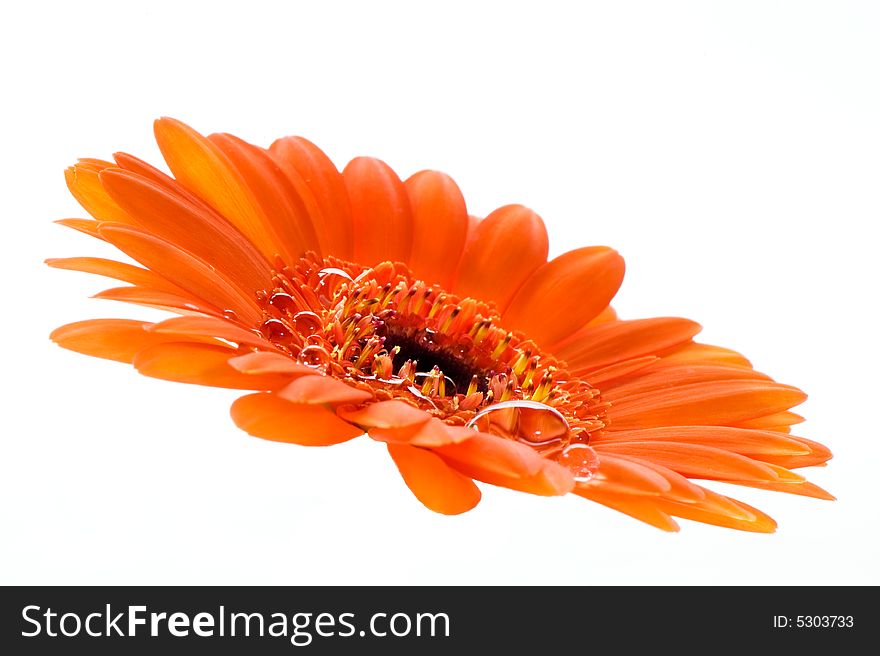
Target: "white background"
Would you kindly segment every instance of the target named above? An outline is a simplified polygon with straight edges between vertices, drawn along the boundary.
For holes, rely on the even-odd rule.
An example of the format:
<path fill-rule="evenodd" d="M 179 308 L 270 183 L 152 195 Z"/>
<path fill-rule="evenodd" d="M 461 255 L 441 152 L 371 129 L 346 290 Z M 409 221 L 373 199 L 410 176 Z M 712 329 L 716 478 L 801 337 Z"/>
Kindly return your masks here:
<path fill-rule="evenodd" d="M 880 208 L 880 16 L 876 2 L 791 2 L 500 3 L 176 2 L 9 3 L 0 22 L 0 61 L 3 67 L 2 134 L 2 419 L 0 583 L 223 584 L 880 584 L 878 529 L 877 235 Z M 627 259 L 629 271 L 616 305 L 625 318 L 665 315 L 690 316 L 706 326 L 701 339 L 741 350 L 761 369 L 810 393 L 800 434 L 828 443 L 837 457 L 809 477 L 840 497 L 835 503 L 729 487 L 780 520 L 776 535 L 752 535 L 684 522 L 680 534 L 666 534 L 579 498 L 546 499 L 486 487 L 477 510 L 454 519 L 430 513 L 411 497 L 382 448 L 367 439 L 321 450 L 254 440 L 235 428 L 227 414 L 236 393 L 142 378 L 128 367 L 63 351 L 47 340 L 60 323 L 98 316 L 158 317 L 158 313 L 86 297 L 108 286 L 101 278 L 48 269 L 43 258 L 110 254 L 102 245 L 50 221 L 84 214 L 66 190 L 61 172 L 78 157 L 107 157 L 120 149 L 160 163 L 150 122 L 162 114 L 180 118 L 202 132 L 227 131 L 264 146 L 282 134 L 304 134 L 340 164 L 361 153 L 382 157 L 404 177 L 421 168 L 443 169 L 457 179 L 474 214 L 514 201 L 533 206 L 547 221 L 553 254 L 584 244 L 613 244 Z"/>

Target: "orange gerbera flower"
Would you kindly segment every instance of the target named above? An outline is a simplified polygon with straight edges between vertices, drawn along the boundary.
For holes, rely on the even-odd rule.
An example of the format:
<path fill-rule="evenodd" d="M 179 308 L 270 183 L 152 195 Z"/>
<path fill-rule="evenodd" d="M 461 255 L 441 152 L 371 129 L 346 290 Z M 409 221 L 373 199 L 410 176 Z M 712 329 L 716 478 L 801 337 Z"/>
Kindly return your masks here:
<path fill-rule="evenodd" d="M 738 352 L 693 342 L 700 326 L 682 318 L 619 320 L 609 305 L 625 275 L 622 257 L 606 246 L 579 248 L 547 262 L 548 238 L 541 217 L 525 207 L 509 204 L 480 219 L 468 215 L 459 187 L 445 174 L 424 170 L 402 182 L 383 161 L 357 157 L 340 173 L 319 148 L 301 137 L 282 138 L 264 150 L 225 133 L 204 137 L 178 121 L 163 118 L 155 123 L 156 138 L 173 178 L 132 156 L 118 153 L 114 162 L 85 159 L 65 172 L 70 191 L 94 219 L 67 219 L 59 222 L 110 243 L 145 267 L 89 257 L 48 260 L 50 266 L 96 273 L 130 283 L 97 295 L 183 314 L 157 323 L 117 319 L 88 320 L 57 328 L 51 338 L 68 349 L 132 364 L 143 374 L 168 380 L 253 391 L 234 402 L 230 413 L 238 426 L 256 437 L 311 446 L 333 445 L 366 434 L 386 447 L 409 488 L 428 508 L 448 515 L 468 511 L 481 499 L 475 480 L 540 495 L 578 494 L 666 530 L 677 530 L 673 516 L 749 531 L 772 532 L 776 523 L 758 510 L 696 484 L 690 479 L 707 479 L 821 498 L 832 497 L 790 469 L 823 463 L 832 456 L 824 446 L 788 433 L 802 417 L 790 412 L 806 395 L 757 372 Z"/>

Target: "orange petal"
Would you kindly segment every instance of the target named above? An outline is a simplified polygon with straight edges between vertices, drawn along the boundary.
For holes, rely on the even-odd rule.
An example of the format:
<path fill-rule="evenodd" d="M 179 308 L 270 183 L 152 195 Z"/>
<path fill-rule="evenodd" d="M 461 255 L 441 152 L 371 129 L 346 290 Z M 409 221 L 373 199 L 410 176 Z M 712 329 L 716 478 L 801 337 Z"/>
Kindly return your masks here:
<path fill-rule="evenodd" d="M 591 444 L 595 446 L 601 444 L 649 441 L 658 440 L 662 441 L 705 445 L 749 456 L 761 456 L 766 454 L 787 455 L 803 455 L 809 453 L 811 449 L 802 442 L 774 432 L 719 426 L 683 426 L 681 427 L 660 427 L 638 430 L 616 431 L 608 431 L 591 436 Z"/>
<path fill-rule="evenodd" d="M 564 360 L 571 371 L 588 371 L 619 362 L 648 355 L 654 355 L 674 346 L 686 343 L 700 331 L 700 325 L 690 320 L 678 318 L 654 318 L 649 319 L 607 322 L 599 325 L 588 325 L 554 348 L 554 355 Z"/>
<path fill-rule="evenodd" d="M 651 470 L 663 477 L 669 485 L 669 489 L 661 494 L 662 497 L 688 503 L 705 499 L 704 489 L 680 474 L 668 468 L 653 462 L 639 458 L 617 455 L 616 458 L 629 461 Z"/>
<path fill-rule="evenodd" d="M 627 360 L 591 371 L 588 376 L 589 382 L 593 385 L 599 387 L 612 381 L 617 381 L 622 378 L 630 376 L 660 361 L 660 358 L 656 356 L 642 356 L 644 357 Z"/>
<path fill-rule="evenodd" d="M 283 374 L 290 377 L 304 375 L 318 375 L 314 368 L 296 362 L 288 356 L 277 352 L 258 351 L 234 357 L 229 359 L 228 364 L 238 371 L 247 374 Z"/>
<path fill-rule="evenodd" d="M 548 459 L 543 458 L 528 446 L 492 435 L 478 433 L 473 437 L 459 443 L 438 447 L 434 451 L 453 467 L 469 477 L 495 485 L 539 495 L 561 495 L 570 492 L 574 486 L 574 480 L 569 470 Z"/>
<path fill-rule="evenodd" d="M 101 167 L 85 166 L 81 163 L 65 170 L 65 177 L 68 188 L 72 194 L 86 211 L 100 221 L 106 221 L 127 223 L 129 218 L 125 211 L 111 198 L 101 184 L 99 177 Z M 108 162 L 105 166 L 115 166 Z"/>
<path fill-rule="evenodd" d="M 690 478 L 758 481 L 777 480 L 778 476 L 772 469 L 763 463 L 722 449 L 701 445 L 659 441 L 653 441 L 595 444 L 594 448 L 601 458 L 607 454 L 633 457 L 653 462 Z"/>
<path fill-rule="evenodd" d="M 810 453 L 802 455 L 781 455 L 769 454 L 760 456 L 761 460 L 790 469 L 811 466 L 822 465 L 828 460 L 832 458 L 832 453 L 827 447 L 817 442 L 799 436 L 794 438 L 800 443 L 810 449 Z"/>
<path fill-rule="evenodd" d="M 51 333 L 50 338 L 64 348 L 84 354 L 122 362 L 131 363 L 139 351 L 169 339 L 146 331 L 151 324 L 138 321 L 122 319 L 95 319 L 71 323 L 58 328 Z"/>
<path fill-rule="evenodd" d="M 258 393 L 241 397 L 234 402 L 231 408 L 231 415 L 237 426 L 253 436 L 273 441 L 293 443 L 305 446 L 328 446 L 348 441 L 363 434 L 362 430 L 341 420 L 331 411 L 319 405 L 295 403 L 279 398 L 276 394 Z"/>
<path fill-rule="evenodd" d="M 353 252 L 353 229 L 350 205 L 343 178 L 330 159 L 314 144 L 302 137 L 287 137 L 275 141 L 270 148 L 270 153 L 300 195 L 305 199 L 311 194 L 316 208 L 310 210 L 322 253 L 351 261 Z"/>
<path fill-rule="evenodd" d="M 542 266 L 529 277 L 515 295 L 502 316 L 505 325 L 522 331 L 537 343 L 555 351 L 554 345 L 573 334 L 598 315 L 611 301 L 623 280 L 624 263 L 618 252 L 606 247 L 587 247 L 567 252 Z"/>
<path fill-rule="evenodd" d="M 344 169 L 343 175 L 350 202 L 354 235 L 354 260 L 360 264 L 372 266 L 384 261 L 408 262 L 412 247 L 413 221 L 408 197 L 404 185 L 388 165 L 376 158 L 360 157 L 352 160 Z"/>
<path fill-rule="evenodd" d="M 788 428 L 792 425 L 804 422 L 804 417 L 795 413 L 786 411 L 742 421 L 735 424 L 739 427 L 772 430 L 776 431 L 784 428 Z"/>
<path fill-rule="evenodd" d="M 220 339 L 235 343 L 256 346 L 268 349 L 274 349 L 274 346 L 257 333 L 246 330 L 230 320 L 207 316 L 187 316 L 171 318 L 155 324 L 149 329 L 153 332 L 174 335 L 189 335 Z"/>
<path fill-rule="evenodd" d="M 279 374 L 249 374 L 243 373 L 230 366 L 228 360 L 236 354 L 234 350 L 220 346 L 192 343 L 173 342 L 160 344 L 139 351 L 132 362 L 141 374 L 153 377 L 177 382 L 246 390 L 267 390 L 279 388 L 289 382 L 289 377 Z"/>
<path fill-rule="evenodd" d="M 786 493 L 831 501 L 836 500 L 836 498 L 824 489 L 814 484 L 807 481 L 779 481 L 755 482 L 733 481 L 722 481 L 735 484 L 759 489 Z"/>
<path fill-rule="evenodd" d="M 448 289 L 459 263 L 467 234 L 468 217 L 464 199 L 457 185 L 448 175 L 435 171 L 420 171 L 406 180 L 405 185 L 412 210 L 413 222 L 413 245 L 409 262 L 412 272 L 419 278 Z"/>
<path fill-rule="evenodd" d="M 292 402 L 311 404 L 325 404 L 358 403 L 370 400 L 374 397 L 370 392 L 356 388 L 332 377 L 318 374 L 301 376 L 292 381 L 285 387 L 277 391 L 277 396 Z"/>
<path fill-rule="evenodd" d="M 649 468 L 635 462 L 607 454 L 601 454 L 599 461 L 599 468 L 588 482 L 579 483 L 578 487 L 598 487 L 607 492 L 642 495 L 658 495 L 671 491 L 671 485 L 665 478 Z"/>
<path fill-rule="evenodd" d="M 706 490 L 706 499 L 696 503 L 682 503 L 665 499 L 659 499 L 655 502 L 661 510 L 671 515 L 704 523 L 751 532 L 771 533 L 776 530 L 776 522 L 769 516 L 743 502 L 733 500 L 713 492 Z"/>
<path fill-rule="evenodd" d="M 340 408 L 337 412 L 343 419 L 361 426 L 372 428 L 398 428 L 427 422 L 430 418 L 429 414 L 407 403 L 397 400 L 389 400 L 369 404 L 361 408 Z"/>
<path fill-rule="evenodd" d="M 605 491 L 598 487 L 590 487 L 578 486 L 573 492 L 577 495 L 611 508 L 662 530 L 670 532 L 679 532 L 679 526 L 669 515 L 658 508 L 656 504 L 657 497 L 628 495 Z"/>
<path fill-rule="evenodd" d="M 182 290 L 152 271 L 128 264 L 107 259 L 92 257 L 72 257 L 70 258 L 52 258 L 45 260 L 46 264 L 54 268 L 80 271 L 104 276 L 129 283 L 138 286 L 181 294 Z"/>
<path fill-rule="evenodd" d="M 594 326 L 618 320 L 618 315 L 614 307 L 608 306 L 593 319 L 589 322 L 588 326 Z"/>
<path fill-rule="evenodd" d="M 458 443 L 471 438 L 477 434 L 473 429 L 451 426 L 433 417 L 426 422 L 414 424 L 407 426 L 391 428 L 370 428 L 369 436 L 378 441 L 393 443 L 409 444 L 413 446 L 434 447 Z"/>
<path fill-rule="evenodd" d="M 716 364 L 751 367 L 751 363 L 741 354 L 735 351 L 721 347 L 697 343 L 689 343 L 670 352 L 664 356 L 664 364 Z"/>
<path fill-rule="evenodd" d="M 480 490 L 471 479 L 461 474 L 450 467 L 439 457 L 429 450 L 402 444 L 387 444 L 388 451 L 407 485 L 416 497 L 427 507 L 436 512 L 449 515 L 459 514 L 468 511 L 477 505 L 481 497 Z"/>
<path fill-rule="evenodd" d="M 662 389 L 631 396 L 612 404 L 607 413 L 612 430 L 654 427 L 668 425 L 722 425 L 784 410 L 803 402 L 806 397 L 800 390 L 768 381 L 754 380 L 731 380 L 680 386 L 669 389 Z"/>
<path fill-rule="evenodd" d="M 71 228 L 83 233 L 101 240 L 105 241 L 98 231 L 100 222 L 88 219 L 68 218 L 55 221 L 55 223 Z"/>
<path fill-rule="evenodd" d="M 208 137 L 232 162 L 262 208 L 262 212 L 278 240 L 279 252 L 290 262 L 309 251 L 320 252 L 320 247 L 307 204 L 268 152 L 231 135 L 225 134 L 213 134 Z"/>
<path fill-rule="evenodd" d="M 120 287 L 104 290 L 94 295 L 93 298 L 126 302 L 164 310 L 168 310 L 185 314 L 194 313 L 217 316 L 222 316 L 221 310 L 191 296 L 169 292 L 151 288 L 137 287 Z"/>
<path fill-rule="evenodd" d="M 215 270 L 212 265 L 163 240 L 139 229 L 113 224 L 101 224 L 101 235 L 131 257 L 197 297 L 222 310 L 233 310 L 242 321 L 256 325 L 260 323 L 262 314 L 254 299 L 248 297 L 236 286 Z"/>
<path fill-rule="evenodd" d="M 713 365 L 666 365 L 662 361 L 650 369 L 641 371 L 639 375 L 630 379 L 617 381 L 602 388 L 603 401 L 624 403 L 629 398 L 648 392 L 681 386 L 720 381 L 749 380 L 759 380 L 770 381 L 769 377 L 750 368 Z"/>
<path fill-rule="evenodd" d="M 477 224 L 469 235 L 462 257 L 457 277 L 452 289 L 458 295 L 471 297 L 485 301 L 494 301 L 500 310 L 504 310 L 516 292 L 531 274 L 546 262 L 549 247 L 546 229 L 540 217 L 529 209 L 520 205 L 509 205 L 497 209 Z"/>
<path fill-rule="evenodd" d="M 154 130 L 157 142 L 164 158 L 178 182 L 195 194 L 237 227 L 256 247 L 269 262 L 273 262 L 276 254 L 283 252 L 267 218 L 263 214 L 259 204 L 235 167 L 216 145 L 185 124 L 170 118 L 164 118 L 155 121 Z"/>
<path fill-rule="evenodd" d="M 130 215 L 129 223 L 208 262 L 246 293 L 263 288 L 271 278 L 271 267 L 251 243 L 229 222 L 201 203 L 195 203 L 176 195 L 174 191 L 136 174 L 118 169 L 111 169 L 101 173 L 101 180 L 108 192 Z"/>

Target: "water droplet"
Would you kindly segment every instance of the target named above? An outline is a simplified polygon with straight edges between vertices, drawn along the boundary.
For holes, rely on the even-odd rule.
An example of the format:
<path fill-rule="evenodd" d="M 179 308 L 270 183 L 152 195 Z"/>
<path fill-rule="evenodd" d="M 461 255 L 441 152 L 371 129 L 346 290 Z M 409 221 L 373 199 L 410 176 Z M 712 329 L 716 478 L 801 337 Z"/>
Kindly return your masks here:
<path fill-rule="evenodd" d="M 297 357 L 297 361 L 302 364 L 325 372 L 330 362 L 330 356 L 324 348 L 314 345 L 310 345 L 302 349 Z"/>
<path fill-rule="evenodd" d="M 222 312 L 223 319 L 224 318 L 231 321 L 237 321 L 238 317 L 237 313 L 233 310 L 227 309 Z"/>
<path fill-rule="evenodd" d="M 284 292 L 275 292 L 269 298 L 269 303 L 282 312 L 296 311 L 297 307 L 296 301 L 288 294 Z"/>
<path fill-rule="evenodd" d="M 599 464 L 598 456 L 592 448 L 584 444 L 572 444 L 564 448 L 559 456 L 557 462 L 571 471 L 576 482 L 586 482 L 590 480 L 598 468 Z"/>
<path fill-rule="evenodd" d="M 539 402 L 524 400 L 516 400 L 496 403 L 487 407 L 478 413 L 466 425 L 482 432 L 517 440 L 541 451 L 549 451 L 565 446 L 570 438 L 569 425 L 564 416 L 555 408 Z"/>
<path fill-rule="evenodd" d="M 315 313 L 307 311 L 296 313 L 293 318 L 293 325 L 297 332 L 306 337 L 317 333 L 323 329 L 323 323 L 320 317 Z"/>
<path fill-rule="evenodd" d="M 418 344 L 423 347 L 430 347 L 434 346 L 436 339 L 437 332 L 431 329 L 426 328 L 421 336 L 419 337 Z"/>
<path fill-rule="evenodd" d="M 261 333 L 268 339 L 277 343 L 286 344 L 291 342 L 292 334 L 287 325 L 283 322 L 277 319 L 268 319 L 261 324 L 260 329 Z"/>

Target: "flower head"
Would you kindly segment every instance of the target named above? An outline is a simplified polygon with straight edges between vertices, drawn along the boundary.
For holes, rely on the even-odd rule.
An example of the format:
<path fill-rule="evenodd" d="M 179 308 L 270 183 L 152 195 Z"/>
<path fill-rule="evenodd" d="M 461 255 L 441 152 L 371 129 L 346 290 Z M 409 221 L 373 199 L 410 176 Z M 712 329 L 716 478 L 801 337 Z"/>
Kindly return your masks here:
<path fill-rule="evenodd" d="M 156 138 L 173 178 L 132 156 L 118 153 L 114 162 L 86 159 L 67 170 L 67 186 L 93 219 L 70 219 L 59 222 L 109 242 L 142 266 L 89 257 L 48 260 L 49 265 L 101 274 L 130 284 L 104 291 L 97 296 L 161 308 L 180 315 L 155 323 L 116 319 L 88 320 L 60 327 L 51 336 L 61 346 L 91 355 L 132 363 L 141 373 L 163 379 L 252 391 L 234 402 L 231 415 L 238 426 L 256 437 L 311 446 L 333 445 L 365 434 L 385 446 L 411 491 L 429 508 L 448 515 L 470 510 L 481 498 L 474 480 L 540 495 L 578 494 L 666 530 L 678 529 L 673 516 L 749 531 L 773 531 L 776 523 L 760 511 L 694 483 L 706 479 L 821 498 L 832 497 L 790 469 L 824 463 L 831 455 L 824 446 L 789 433 L 801 418 L 789 410 L 806 398 L 799 389 L 774 382 L 734 351 L 693 342 L 700 326 L 679 317 L 620 321 L 609 305 L 623 280 L 624 260 L 610 247 L 579 247 L 547 262 L 548 236 L 539 215 L 520 205 L 503 206 L 482 220 L 468 215 L 459 187 L 445 174 L 424 170 L 403 181 L 381 160 L 357 157 L 340 173 L 320 149 L 301 137 L 282 138 L 265 150 L 226 134 L 204 137 L 180 122 L 164 118 L 155 124 Z"/>

